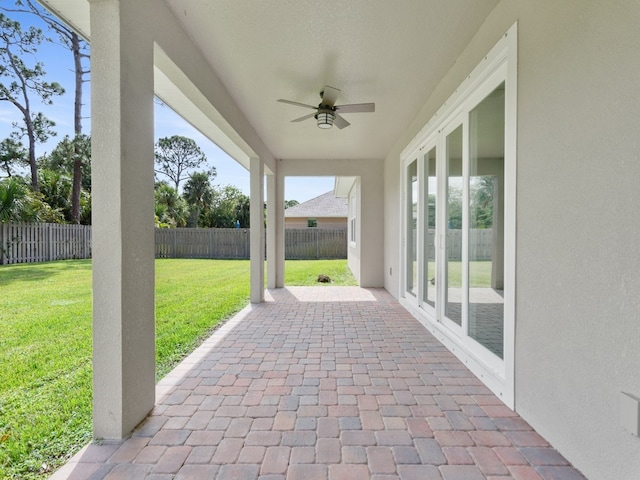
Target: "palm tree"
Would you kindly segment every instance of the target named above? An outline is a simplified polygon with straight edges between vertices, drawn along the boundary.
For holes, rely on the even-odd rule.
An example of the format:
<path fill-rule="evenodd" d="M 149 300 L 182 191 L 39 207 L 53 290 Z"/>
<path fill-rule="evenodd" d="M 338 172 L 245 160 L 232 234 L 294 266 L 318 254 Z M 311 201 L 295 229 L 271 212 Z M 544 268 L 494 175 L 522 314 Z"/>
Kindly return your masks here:
<path fill-rule="evenodd" d="M 26 209 L 26 189 L 23 183 L 15 178 L 11 178 L 0 183 L 0 222 L 17 222 L 24 221 L 24 216 Z"/>
<path fill-rule="evenodd" d="M 63 172 L 46 169 L 40 169 L 39 176 L 40 194 L 42 195 L 42 199 L 55 210 L 59 211 L 64 217 L 66 221 L 72 222 L 76 223 L 72 213 L 72 204 L 71 200 L 72 194 L 72 178 Z"/>
<path fill-rule="evenodd" d="M 209 174 L 205 172 L 196 172 L 191 174 L 184 188 L 184 197 L 190 206 L 192 206 L 195 210 L 195 227 L 199 224 L 201 215 L 211 203 L 213 195 L 213 190 L 209 182 Z"/>
<path fill-rule="evenodd" d="M 160 183 L 156 185 L 155 193 L 156 215 L 159 221 L 165 224 L 177 227 L 183 227 L 186 225 L 188 216 L 188 206 L 184 198 L 180 197 L 176 189 L 165 183 Z"/>

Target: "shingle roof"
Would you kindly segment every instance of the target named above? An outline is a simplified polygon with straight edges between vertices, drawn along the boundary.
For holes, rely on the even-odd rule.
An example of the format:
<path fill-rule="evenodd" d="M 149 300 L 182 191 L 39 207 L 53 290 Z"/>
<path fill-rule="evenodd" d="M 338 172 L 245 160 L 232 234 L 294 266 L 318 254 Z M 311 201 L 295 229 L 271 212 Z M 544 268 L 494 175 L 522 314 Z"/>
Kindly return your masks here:
<path fill-rule="evenodd" d="M 335 197 L 333 191 L 331 191 L 290 208 L 285 209 L 285 217 L 302 217 L 307 218 L 330 217 L 348 217 L 348 208 L 346 199 Z"/>

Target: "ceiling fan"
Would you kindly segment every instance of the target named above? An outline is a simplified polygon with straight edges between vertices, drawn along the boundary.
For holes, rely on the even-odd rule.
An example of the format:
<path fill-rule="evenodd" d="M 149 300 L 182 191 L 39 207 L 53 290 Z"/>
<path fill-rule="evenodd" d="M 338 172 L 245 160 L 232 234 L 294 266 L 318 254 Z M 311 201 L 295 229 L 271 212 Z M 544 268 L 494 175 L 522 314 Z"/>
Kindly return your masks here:
<path fill-rule="evenodd" d="M 341 90 L 327 85 L 320 93 L 321 101 L 318 106 L 314 106 L 294 101 L 283 99 L 276 100 L 279 102 L 299 106 L 317 111 L 293 120 L 291 122 L 300 122 L 312 118 L 316 118 L 318 127 L 324 129 L 331 128 L 334 124 L 341 130 L 351 124 L 338 113 L 366 113 L 375 111 L 375 103 L 368 103 L 341 105 L 334 105 Z"/>

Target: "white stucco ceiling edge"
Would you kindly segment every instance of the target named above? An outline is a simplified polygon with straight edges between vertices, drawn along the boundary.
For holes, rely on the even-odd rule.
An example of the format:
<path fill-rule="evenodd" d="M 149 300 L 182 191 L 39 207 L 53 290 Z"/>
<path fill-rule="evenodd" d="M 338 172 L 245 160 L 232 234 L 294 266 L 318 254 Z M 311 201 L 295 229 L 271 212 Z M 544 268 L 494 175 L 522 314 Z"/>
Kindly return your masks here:
<path fill-rule="evenodd" d="M 250 166 L 250 159 L 259 157 L 248 144 L 244 141 L 200 91 L 190 80 L 169 58 L 157 44 L 154 47 L 154 86 L 155 94 L 166 104 L 230 156 L 248 170 Z"/>
<path fill-rule="evenodd" d="M 250 157 L 259 157 L 254 151 L 240 136 L 180 69 L 175 65 L 158 45 L 154 43 L 154 90 L 157 97 L 230 156 L 248 170 Z M 37 0 L 54 15 L 61 19 L 88 41 L 90 41 L 90 2 L 79 2 L 75 0 Z M 271 174 L 271 169 L 265 164 L 267 171 Z"/>

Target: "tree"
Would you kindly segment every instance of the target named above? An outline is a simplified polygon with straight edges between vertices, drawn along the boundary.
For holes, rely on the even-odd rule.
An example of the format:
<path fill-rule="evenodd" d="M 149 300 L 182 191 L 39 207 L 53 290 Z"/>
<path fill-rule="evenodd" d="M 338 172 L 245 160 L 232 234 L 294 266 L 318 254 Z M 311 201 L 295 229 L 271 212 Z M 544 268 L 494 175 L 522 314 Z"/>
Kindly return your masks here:
<path fill-rule="evenodd" d="M 156 172 L 167 176 L 173 183 L 176 190 L 179 190 L 179 183 L 189 178 L 189 172 L 199 167 L 207 161 L 205 154 L 198 146 L 194 140 L 181 136 L 176 135 L 159 139 L 155 146 L 155 162 L 157 166 Z M 215 167 L 212 167 L 207 176 L 214 178 L 216 174 Z"/>
<path fill-rule="evenodd" d="M 300 204 L 299 203 L 297 200 L 285 200 L 285 203 L 284 208 L 286 209 Z"/>
<path fill-rule="evenodd" d="M 241 228 L 250 228 L 250 198 L 244 194 L 240 194 L 236 199 L 234 207 L 234 215 L 236 220 Z"/>
<path fill-rule="evenodd" d="M 81 174 L 79 177 L 81 180 L 81 190 L 91 191 L 91 138 L 87 135 L 81 134 L 72 138 L 67 135 L 59 142 L 49 155 L 39 158 L 39 167 L 58 170 L 63 170 L 69 177 L 73 179 L 75 185 L 76 176 L 75 171 L 78 163 L 81 167 Z M 73 202 L 75 190 L 72 195 L 72 205 Z M 74 218 L 76 218 L 76 212 L 74 212 Z"/>
<path fill-rule="evenodd" d="M 31 67 L 26 64 L 24 60 L 33 56 L 44 39 L 42 31 L 32 26 L 27 31 L 23 31 L 19 23 L 0 13 L 0 101 L 7 101 L 20 111 L 24 121 L 24 126 L 19 127 L 23 135 L 27 137 L 28 143 L 28 156 L 31 173 L 31 180 L 34 191 L 39 191 L 35 147 L 36 143 L 42 143 L 49 137 L 56 134 L 51 130 L 55 124 L 39 112 L 33 112 L 31 108 L 30 95 L 35 94 L 45 104 L 52 104 L 52 97 L 63 94 L 65 90 L 56 82 L 48 82 L 44 81 L 45 73 L 42 62 L 36 62 Z"/>
<path fill-rule="evenodd" d="M 249 197 L 243 194 L 237 187 L 231 185 L 227 185 L 222 187 L 214 187 L 213 200 L 205 219 L 207 226 L 215 228 L 234 228 L 238 220 L 242 228 L 248 228 L 250 220 L 250 201 Z"/>
<path fill-rule="evenodd" d="M 495 177 L 491 176 L 479 176 L 477 177 L 472 177 L 470 181 L 470 220 L 472 228 L 493 228 L 494 189 L 494 181 Z"/>
<path fill-rule="evenodd" d="M 51 205 L 55 208 L 60 208 L 64 214 L 65 220 L 71 223 L 90 224 L 90 216 L 91 168 L 90 164 L 91 150 L 91 144 L 90 137 L 85 135 L 78 135 L 73 138 L 66 136 L 56 146 L 51 153 L 42 157 L 38 161 L 40 184 L 40 190 L 44 195 L 45 200 L 52 198 Z M 51 197 L 51 192 L 57 190 L 60 183 L 63 179 L 68 188 L 65 187 L 66 197 L 64 202 L 59 198 L 57 193 Z M 77 178 L 81 178 L 80 196 L 76 199 L 75 182 Z M 75 168 L 78 162 L 81 166 L 81 176 L 76 175 Z M 43 181 L 55 183 L 55 185 L 42 185 Z"/>
<path fill-rule="evenodd" d="M 448 188 L 447 217 L 447 229 L 462 229 L 463 206 L 462 201 L 462 187 L 455 184 L 450 184 Z"/>
<path fill-rule="evenodd" d="M 14 136 L 4 139 L 0 144 L 0 170 L 4 171 L 4 176 L 10 177 L 14 176 L 16 172 L 15 169 L 16 166 L 24 166 L 28 164 L 27 151 L 19 140 L 17 140 Z"/>
<path fill-rule="evenodd" d="M 73 176 L 76 160 L 74 157 L 77 155 L 81 156 L 82 168 L 83 168 L 82 177 L 83 181 L 82 188 L 91 191 L 91 182 L 90 178 L 91 172 L 91 137 L 83 134 L 73 137 L 67 135 L 55 146 L 51 153 L 39 159 L 40 165 L 44 167 L 64 170 L 70 177 Z"/>
<path fill-rule="evenodd" d="M 49 204 L 52 208 L 59 210 L 64 216 L 66 220 L 69 220 L 71 209 L 71 189 L 72 187 L 71 178 L 63 172 L 45 169 L 39 169 L 40 192 L 45 202 Z"/>
<path fill-rule="evenodd" d="M 60 223 L 64 220 L 60 212 L 54 209 L 43 200 L 41 194 L 32 191 L 20 177 L 13 177 L 0 181 L 0 222 L 39 222 Z"/>
<path fill-rule="evenodd" d="M 157 226 L 170 227 L 182 227 L 186 226 L 189 214 L 187 202 L 178 193 L 173 187 L 164 182 L 160 182 L 156 184 L 154 193 L 155 199 L 155 213 Z"/>
<path fill-rule="evenodd" d="M 16 179 L 13 178 L 0 182 L 0 222 L 4 222 L 21 221 L 25 210 L 25 203 L 26 191 L 22 183 Z"/>
<path fill-rule="evenodd" d="M 208 172 L 196 172 L 191 174 L 184 187 L 184 197 L 188 203 L 192 208 L 191 226 L 198 227 L 201 222 L 201 216 L 211 204 L 213 197 L 213 190 L 209 180 L 210 176 Z"/>
<path fill-rule="evenodd" d="M 88 44 L 77 33 L 56 17 L 52 15 L 32 0 L 16 0 L 16 9 L 4 8 L 3 11 L 31 13 L 42 19 L 58 36 L 62 44 L 66 46 L 72 53 L 74 62 L 75 83 L 74 88 L 74 132 L 76 137 L 82 135 L 82 111 L 83 85 L 87 80 L 85 76 L 90 72 L 89 68 L 84 66 L 83 61 L 89 59 Z M 75 223 L 80 223 L 80 212 L 81 190 L 87 174 L 85 166 L 89 163 L 89 157 L 82 155 L 82 143 L 74 143 L 73 167 L 72 212 Z"/>

